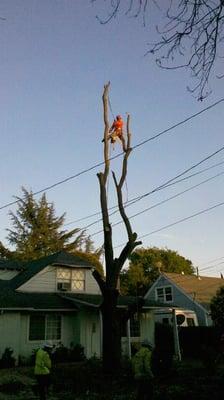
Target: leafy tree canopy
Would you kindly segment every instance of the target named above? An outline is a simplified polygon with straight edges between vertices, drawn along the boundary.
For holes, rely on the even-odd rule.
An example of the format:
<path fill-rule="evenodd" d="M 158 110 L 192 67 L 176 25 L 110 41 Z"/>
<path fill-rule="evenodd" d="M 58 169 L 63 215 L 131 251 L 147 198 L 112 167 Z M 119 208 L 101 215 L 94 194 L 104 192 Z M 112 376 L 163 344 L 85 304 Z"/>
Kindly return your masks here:
<path fill-rule="evenodd" d="M 8 230 L 7 240 L 14 250 L 7 249 L 0 241 L 0 256 L 4 258 L 25 261 L 46 256 L 63 249 L 71 252 L 76 250 L 93 256 L 93 260 L 97 266 L 101 265 L 99 260 L 101 253 L 100 249 L 95 251 L 93 244 L 89 236 L 86 236 L 85 231 L 76 228 L 69 231 L 63 229 L 65 218 L 65 213 L 58 218 L 55 214 L 54 204 L 47 201 L 45 193 L 39 200 L 34 199 L 32 191 L 28 191 L 22 187 L 22 197 L 15 197 L 18 201 L 18 208 L 14 214 L 11 210 L 9 214 L 12 222 L 13 228 Z M 103 270 L 101 266 L 100 271 Z"/>
<path fill-rule="evenodd" d="M 177 252 L 169 249 L 162 249 L 155 247 L 150 248 L 141 248 L 134 251 L 129 258 L 130 261 L 129 268 L 121 273 L 121 290 L 123 294 L 136 295 L 144 295 L 150 286 L 158 277 L 160 272 L 170 272 L 190 274 L 194 274 L 194 269 L 191 261 L 178 254 Z"/>
<path fill-rule="evenodd" d="M 224 329 L 224 286 L 218 290 L 216 294 L 213 298 L 210 305 L 211 312 L 211 316 L 214 323 L 214 324 L 220 328 Z"/>

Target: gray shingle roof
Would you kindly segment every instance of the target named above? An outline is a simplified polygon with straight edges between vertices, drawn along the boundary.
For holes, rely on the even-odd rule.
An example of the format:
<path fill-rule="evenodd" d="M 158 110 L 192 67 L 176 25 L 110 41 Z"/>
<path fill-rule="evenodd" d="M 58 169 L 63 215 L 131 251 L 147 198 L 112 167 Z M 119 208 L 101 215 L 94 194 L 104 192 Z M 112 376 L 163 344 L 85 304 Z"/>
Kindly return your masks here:
<path fill-rule="evenodd" d="M 199 303 L 203 305 L 209 304 L 212 298 L 216 293 L 219 288 L 224 285 L 224 279 L 211 277 L 191 275 L 185 275 L 173 273 L 163 273 L 163 275 L 174 282 L 178 286 L 186 293 Z"/>
<path fill-rule="evenodd" d="M 12 286 L 15 290 L 17 288 L 29 280 L 47 266 L 49 265 L 54 266 L 60 265 L 67 266 L 73 266 L 85 268 L 89 269 L 93 267 L 88 261 L 84 261 L 80 257 L 72 255 L 63 251 L 61 251 L 46 257 L 36 260 L 31 261 L 24 264 L 24 271 L 20 273 L 10 281 Z"/>
<path fill-rule="evenodd" d="M 80 305 L 92 307 L 99 307 L 102 303 L 103 299 L 102 295 L 89 294 L 81 293 L 66 293 L 62 295 L 62 297 L 74 303 L 78 306 Z M 118 306 L 123 307 L 131 306 L 136 304 L 137 298 L 133 296 L 124 296 L 120 295 L 118 298 Z M 148 309 L 152 308 L 161 307 L 161 303 L 159 303 L 145 299 L 143 307 Z M 167 307 L 167 304 L 164 306 Z"/>
<path fill-rule="evenodd" d="M 12 261 L 4 259 L 0 259 L 0 270 L 17 270 L 19 271 L 24 269 L 24 263 L 17 261 Z"/>
<path fill-rule="evenodd" d="M 57 293 L 32 293 L 17 292 L 9 288 L 1 289 L 0 292 L 0 309 L 30 310 L 76 310 L 77 307 L 69 301 L 63 298 Z"/>

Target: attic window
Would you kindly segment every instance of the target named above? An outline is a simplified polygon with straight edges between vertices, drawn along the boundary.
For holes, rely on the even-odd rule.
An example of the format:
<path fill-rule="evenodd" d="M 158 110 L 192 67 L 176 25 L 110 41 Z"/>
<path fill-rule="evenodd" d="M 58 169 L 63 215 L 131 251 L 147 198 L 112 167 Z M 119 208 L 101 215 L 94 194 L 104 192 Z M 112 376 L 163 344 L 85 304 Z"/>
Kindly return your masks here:
<path fill-rule="evenodd" d="M 83 270 L 79 269 L 62 268 L 58 268 L 57 271 L 57 290 L 62 291 L 84 291 L 85 289 L 85 273 Z"/>
<path fill-rule="evenodd" d="M 165 286 L 167 287 L 162 287 L 156 288 L 156 297 L 157 301 L 165 303 L 166 302 L 172 302 L 173 300 L 172 287 L 170 286 Z"/>

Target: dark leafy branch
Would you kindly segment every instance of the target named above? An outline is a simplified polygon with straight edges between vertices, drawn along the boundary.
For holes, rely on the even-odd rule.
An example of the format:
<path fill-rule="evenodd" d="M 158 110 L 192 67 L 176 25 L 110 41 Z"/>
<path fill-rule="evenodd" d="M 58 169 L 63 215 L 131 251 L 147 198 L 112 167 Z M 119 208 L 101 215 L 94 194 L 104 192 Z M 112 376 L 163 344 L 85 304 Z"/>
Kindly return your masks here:
<path fill-rule="evenodd" d="M 210 92 L 209 87 L 209 81 L 213 73 L 217 59 L 223 59 L 224 23 L 224 0 L 170 0 L 168 7 L 166 2 L 151 0 L 132 0 L 128 1 L 116 0 L 107 0 L 106 3 L 110 10 L 108 18 L 102 19 L 98 17 L 100 23 L 105 24 L 109 22 L 114 18 L 118 17 L 119 12 L 124 11 L 124 14 L 130 17 L 142 17 L 145 25 L 146 16 L 149 14 L 149 7 L 152 3 L 158 5 L 160 2 L 161 8 L 166 12 L 162 28 L 156 27 L 159 38 L 153 45 L 150 45 L 146 55 L 151 54 L 156 55 L 156 62 L 159 67 L 165 69 L 173 69 L 186 68 L 190 69 L 194 84 L 187 89 L 194 94 L 199 100 L 203 100 Z M 97 2 L 97 0 L 92 0 L 92 2 Z M 224 76 L 222 73 L 219 78 Z"/>

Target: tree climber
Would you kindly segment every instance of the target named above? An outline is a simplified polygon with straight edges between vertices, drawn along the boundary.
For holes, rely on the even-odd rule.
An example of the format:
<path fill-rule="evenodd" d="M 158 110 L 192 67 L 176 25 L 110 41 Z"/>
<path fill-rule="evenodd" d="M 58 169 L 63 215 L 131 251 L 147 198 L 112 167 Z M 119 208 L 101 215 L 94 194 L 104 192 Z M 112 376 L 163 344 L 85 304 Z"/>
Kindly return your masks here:
<path fill-rule="evenodd" d="M 117 115 L 115 120 L 114 120 L 112 125 L 109 131 L 110 134 L 109 134 L 107 139 L 111 141 L 111 144 L 114 144 L 118 138 L 122 143 L 123 150 L 124 152 L 126 151 L 126 147 L 125 140 L 123 134 L 123 121 L 121 116 L 119 115 Z M 104 142 L 104 139 L 101 141 Z"/>

